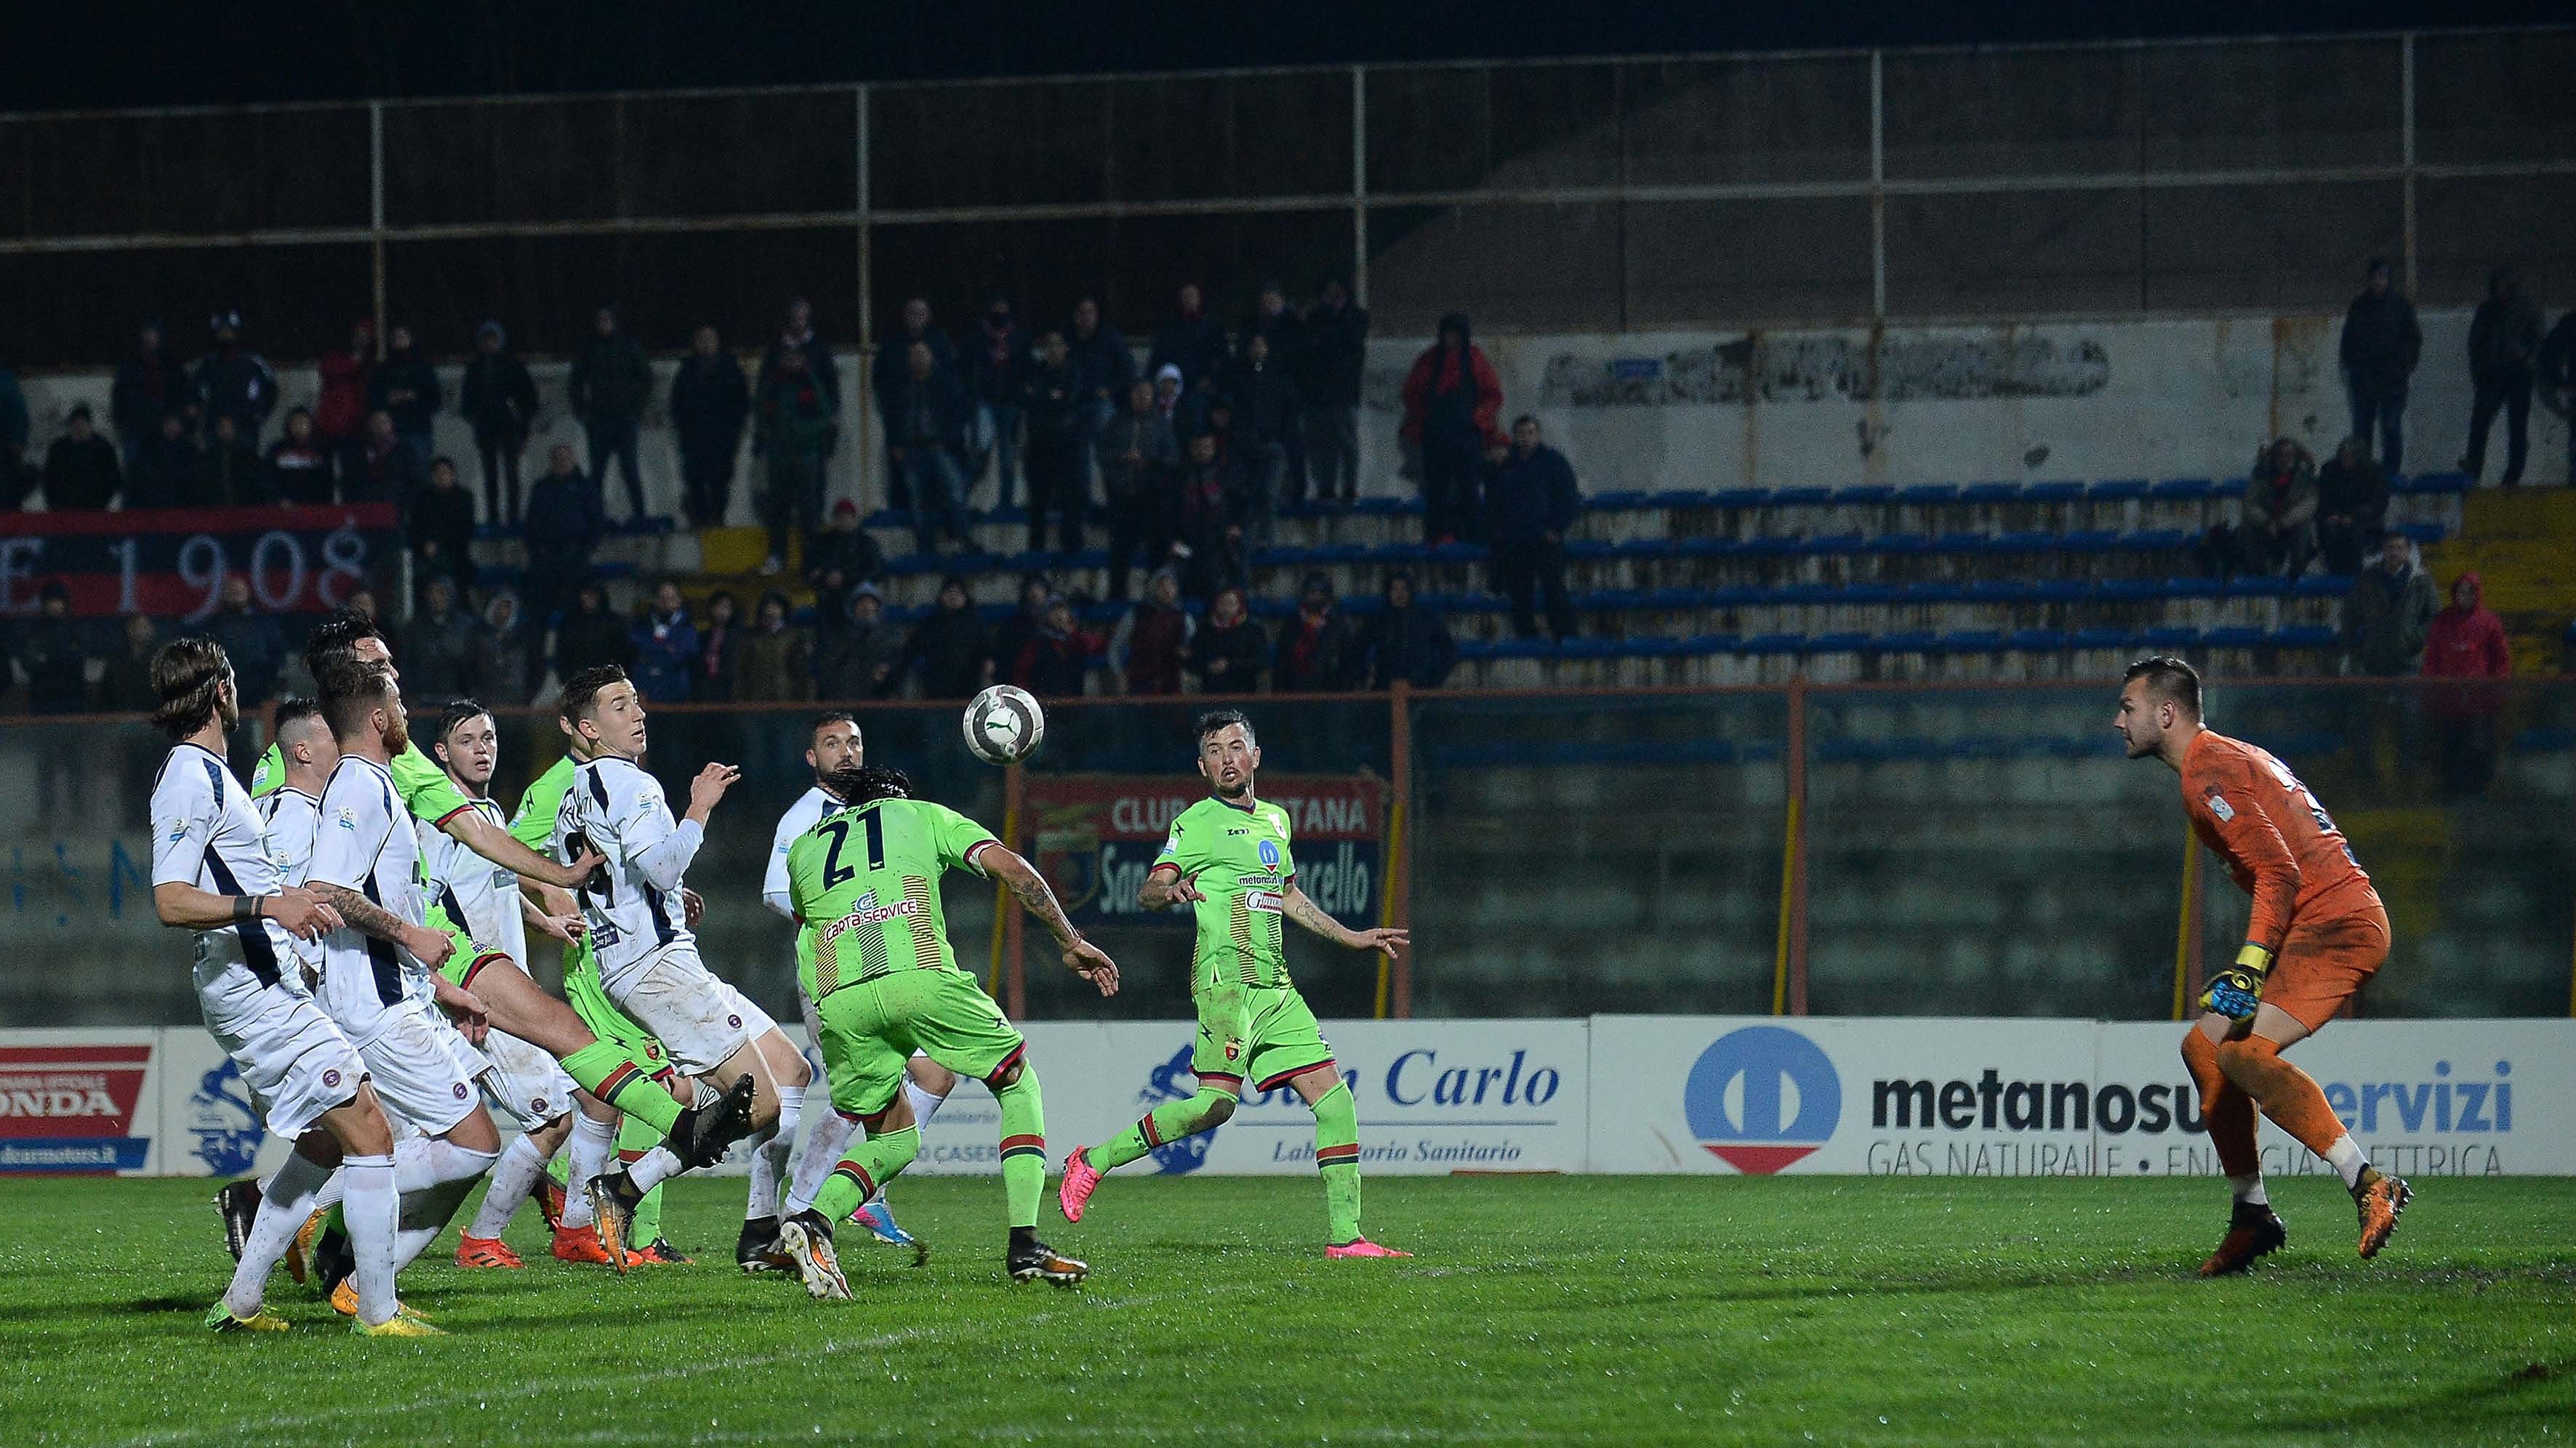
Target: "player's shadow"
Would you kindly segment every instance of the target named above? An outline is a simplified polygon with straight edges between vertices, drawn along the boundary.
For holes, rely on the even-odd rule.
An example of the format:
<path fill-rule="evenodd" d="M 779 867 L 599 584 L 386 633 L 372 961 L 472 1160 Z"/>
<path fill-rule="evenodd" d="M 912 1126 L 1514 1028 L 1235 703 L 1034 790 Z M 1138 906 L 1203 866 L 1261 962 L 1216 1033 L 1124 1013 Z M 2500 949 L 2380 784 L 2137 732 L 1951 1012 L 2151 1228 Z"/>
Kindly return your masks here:
<path fill-rule="evenodd" d="M 2439 1393 L 2353 1405 L 2343 1411 L 2320 1415 L 2258 1420 L 2260 1429 L 2289 1434 L 2344 1435 L 2402 1423 L 2410 1435 L 2497 1425 L 2517 1419 L 2565 1420 L 2576 1407 L 2576 1356 L 2534 1362 L 2494 1379 Z"/>

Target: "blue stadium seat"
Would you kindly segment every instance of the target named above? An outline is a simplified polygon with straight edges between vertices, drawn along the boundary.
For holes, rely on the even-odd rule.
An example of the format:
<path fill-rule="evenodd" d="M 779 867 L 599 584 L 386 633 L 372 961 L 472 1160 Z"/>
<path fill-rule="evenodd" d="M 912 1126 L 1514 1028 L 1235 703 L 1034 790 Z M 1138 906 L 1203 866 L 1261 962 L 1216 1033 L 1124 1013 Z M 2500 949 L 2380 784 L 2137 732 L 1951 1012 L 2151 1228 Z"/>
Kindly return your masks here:
<path fill-rule="evenodd" d="M 2208 648 L 2252 648 L 2262 646 L 2266 632 L 2257 626 L 2228 625 L 2208 629 L 2203 636 L 2202 646 Z"/>
<path fill-rule="evenodd" d="M 2071 530 L 2059 536 L 2058 548 L 2063 551 L 2097 552 L 2114 550 L 2120 546 L 2121 534 L 2114 529 L 2094 529 L 2090 530 Z"/>
<path fill-rule="evenodd" d="M 2210 495 L 2213 500 L 2218 499 L 2239 498 L 2245 495 L 2250 480 L 2244 477 L 2227 477 L 2213 480 Z"/>
<path fill-rule="evenodd" d="M 1742 640 L 1739 651 L 1746 654 L 1789 654 L 1804 650 L 1807 636 L 1801 633 L 1785 632 L 1770 632 L 1751 636 Z"/>
<path fill-rule="evenodd" d="M 1940 633 L 1936 638 L 1935 647 L 1941 651 L 1955 653 L 1979 653 L 1995 651 L 2003 646 L 2004 634 L 1994 630 L 1957 630 Z"/>
<path fill-rule="evenodd" d="M 1834 504 L 1844 506 L 1883 506 L 1895 497 L 1895 488 L 1880 483 L 1842 487 L 1833 496 Z"/>
<path fill-rule="evenodd" d="M 1738 550 L 1732 540 L 1714 537 L 1699 536 L 1677 540 L 1676 556 L 1686 558 L 1715 558 L 1731 556 Z"/>
<path fill-rule="evenodd" d="M 2141 646 L 2169 650 L 2196 648 L 2201 640 L 2201 631 L 2191 626 L 2160 625 L 2147 628 L 2141 631 L 2139 642 Z"/>
<path fill-rule="evenodd" d="M 2318 623 L 2286 625 L 2272 630 L 2265 636 L 2265 642 L 2271 646 L 2285 648 L 2329 648 L 2338 642 L 2340 635 L 2334 626 Z"/>
<path fill-rule="evenodd" d="M 1559 647 L 1559 656 L 1566 658 L 1610 658 L 1624 652 L 1623 641 L 1614 638 L 1592 637 L 1576 637 L 1563 640 Z"/>
<path fill-rule="evenodd" d="M 1896 502 L 1905 506 L 1942 506 L 1958 502 L 1959 488 L 1954 484 L 1944 483 L 1909 484 L 1898 490 Z"/>
<path fill-rule="evenodd" d="M 1647 597 L 1647 606 L 1654 609 L 1672 611 L 1692 610 L 1708 606 L 1706 590 L 1690 587 L 1654 589 Z"/>
<path fill-rule="evenodd" d="M 1902 601 L 1909 606 L 1925 606 L 1965 601 L 1969 586 L 1958 581 L 1932 580 L 1904 584 Z"/>
<path fill-rule="evenodd" d="M 2188 545 L 2196 535 L 2193 531 L 2175 528 L 2135 530 L 2122 535 L 2121 548 L 2131 551 L 2168 551 Z"/>
<path fill-rule="evenodd" d="M 1563 548 L 1565 556 L 1571 560 L 1593 560 L 1610 558 L 1613 554 L 1613 545 L 1600 540 L 1574 539 L 1566 542 Z"/>
<path fill-rule="evenodd" d="M 1932 551 L 1933 539 L 1924 534 L 1892 533 L 1872 536 L 1867 545 L 1868 551 L 1882 555 L 1915 555 Z"/>
<path fill-rule="evenodd" d="M 1470 638 L 1457 641 L 1457 656 L 1463 661 L 1471 661 L 1490 657 L 1494 646 L 1485 640 Z"/>
<path fill-rule="evenodd" d="M 1601 589 L 1577 595 L 1571 601 L 1577 609 L 1596 612 L 1636 609 L 1646 606 L 1647 594 L 1640 590 L 1626 589 Z"/>
<path fill-rule="evenodd" d="M 1625 559 L 1654 559 L 1676 556 L 1679 550 L 1677 540 L 1654 538 L 1626 540 L 1613 546 L 1613 556 Z"/>
<path fill-rule="evenodd" d="M 1971 505 L 2002 505 L 2020 501 L 2022 497 L 2022 485 L 2006 482 L 1981 482 L 1967 485 L 1961 489 L 1959 501 Z"/>
<path fill-rule="evenodd" d="M 2033 586 L 2029 581 L 2014 579 L 1972 581 L 1966 584 L 1963 591 L 1965 600 L 1972 603 L 2015 604 L 2027 601 L 2032 596 Z"/>
<path fill-rule="evenodd" d="M 1844 652 L 1856 652 L 1869 650 L 1873 637 L 1864 631 L 1840 631 L 1819 634 L 1809 637 L 1806 650 L 1811 653 Z"/>
<path fill-rule="evenodd" d="M 2160 591 L 2163 596 L 2170 598 L 2217 598 L 2225 595 L 2226 584 L 2223 580 L 2186 575 L 2171 577 L 2165 580 Z"/>
<path fill-rule="evenodd" d="M 1678 637 L 1655 635 L 1645 635 L 1626 638 L 1624 652 L 1635 657 L 1651 658 L 1676 656 L 1684 651 L 1687 641 Z"/>
<path fill-rule="evenodd" d="M 1980 554 L 1987 550 L 1989 536 L 1981 532 L 1968 530 L 1951 530 L 1940 533 L 1931 540 L 1930 551 L 1948 554 Z"/>
<path fill-rule="evenodd" d="M 1714 505 L 1723 508 L 1758 508 L 1766 505 L 1772 496 L 1769 489 L 1758 487 L 1741 487 L 1717 490 L 1710 499 Z"/>
<path fill-rule="evenodd" d="M 2039 581 L 2033 590 L 2036 600 L 2043 603 L 2068 604 L 2082 603 L 2090 599 L 2093 592 L 2092 581 L 2084 579 L 2049 579 Z"/>
<path fill-rule="evenodd" d="M 2139 602 L 2163 598 L 2165 585 L 2162 580 L 2150 578 L 2116 578 L 2100 580 L 2094 587 L 2093 597 L 2100 602 Z"/>
<path fill-rule="evenodd" d="M 2027 628 L 2012 631 L 2004 641 L 2004 647 L 2013 651 L 2034 652 L 2054 651 L 2063 646 L 2063 636 L 2054 630 L 2041 628 Z"/>
<path fill-rule="evenodd" d="M 1637 509 L 1646 506 L 1649 494 L 1641 490 L 1624 490 L 1599 493 L 1585 500 L 1587 509 L 1601 511 L 1620 511 Z"/>
<path fill-rule="evenodd" d="M 2056 550 L 2062 535 L 2046 530 L 2018 530 L 1999 533 L 1991 542 L 1989 551 L 2000 553 L 2044 553 Z"/>
<path fill-rule="evenodd" d="M 2107 479 L 2092 482 L 2085 488 L 2088 501 L 2097 502 L 2127 501 L 2142 499 L 2148 496 L 2150 485 L 2147 479 Z"/>
<path fill-rule="evenodd" d="M 1682 651 L 1688 654 L 1704 656 L 1735 653 L 1740 645 L 1739 636 L 1728 633 L 1707 633 L 1690 637 L 1684 641 Z"/>
<path fill-rule="evenodd" d="M 1824 506 L 1832 501 L 1832 490 L 1822 486 L 1792 486 L 1772 489 L 1769 501 L 1771 507 L 1785 507 Z"/>
<path fill-rule="evenodd" d="M 2077 502 L 2085 496 L 2086 483 L 2073 480 L 2051 480 L 2031 483 L 2023 489 L 2023 500 L 2035 503 L 2059 504 Z"/>
<path fill-rule="evenodd" d="M 1816 536 L 1808 540 L 1804 553 L 1827 556 L 1857 554 L 1867 550 L 1867 538 L 1858 531 L 1839 534 Z"/>
<path fill-rule="evenodd" d="M 2067 638 L 2068 646 L 2081 649 L 2123 650 L 2134 647 L 2137 636 L 2133 630 L 2116 627 L 2090 627 L 2073 631 Z"/>
<path fill-rule="evenodd" d="M 2442 541 L 2447 531 L 2442 523 L 2433 521 L 2420 521 L 2399 525 L 2412 541 L 2421 544 L 2430 544 Z"/>
<path fill-rule="evenodd" d="M 1649 506 L 1659 509 L 1686 509 L 1710 506 L 1711 495 L 1703 490 L 1689 489 L 1673 489 L 1656 492 L 1647 500 Z"/>
<path fill-rule="evenodd" d="M 1885 583 L 1853 583 L 1843 586 L 1841 602 L 1862 606 L 1886 606 L 1908 601 L 1906 589 L 1901 585 Z"/>
<path fill-rule="evenodd" d="M 2205 478 L 2174 478 L 2157 481 L 2148 489 L 2148 498 L 2158 501 L 2203 501 L 2211 496 L 2214 486 L 2212 480 Z"/>
<path fill-rule="evenodd" d="M 2267 574 L 2252 574 L 2233 577 L 2226 581 L 2224 595 L 2230 597 L 2288 597 L 2293 591 L 2294 580 L 2286 576 Z"/>
<path fill-rule="evenodd" d="M 1927 630 L 1885 632 L 1875 637 L 1874 646 L 1877 651 L 1885 653 L 1930 652 L 1939 648 L 1939 635 Z"/>
<path fill-rule="evenodd" d="M 2392 480 L 2392 491 L 2403 494 L 2420 495 L 2454 495 L 2468 493 L 2474 486 L 2474 480 L 2464 473 L 2453 471 L 2419 474 L 2411 477 Z"/>
<path fill-rule="evenodd" d="M 2317 574 L 2319 575 L 2304 575 L 2293 581 L 2292 596 L 2302 598 L 2341 598 L 2349 594 L 2355 580 L 2351 575 Z"/>

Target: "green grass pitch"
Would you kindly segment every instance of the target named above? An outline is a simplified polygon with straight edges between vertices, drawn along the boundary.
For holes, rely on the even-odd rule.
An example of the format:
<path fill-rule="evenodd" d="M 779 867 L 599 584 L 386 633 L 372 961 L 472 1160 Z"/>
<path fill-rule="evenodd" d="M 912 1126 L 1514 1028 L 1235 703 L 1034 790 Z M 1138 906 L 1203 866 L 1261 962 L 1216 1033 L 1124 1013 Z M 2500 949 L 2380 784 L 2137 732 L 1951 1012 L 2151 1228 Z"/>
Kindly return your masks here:
<path fill-rule="evenodd" d="M 2356 1260 L 2349 1203 L 2332 1182 L 2301 1178 L 2276 1187 L 2293 1245 L 2245 1279 L 2201 1283 L 2191 1269 L 2223 1224 L 2225 1193 L 2212 1181 L 1537 1178 L 1378 1179 L 1366 1187 L 1372 1233 L 1422 1254 L 1412 1262 L 1323 1262 L 1321 1188 L 1309 1179 L 1119 1179 L 1107 1182 L 1082 1228 L 1048 1217 L 1041 1230 L 1096 1269 L 1082 1290 L 1010 1286 L 1000 1274 L 1000 1187 L 988 1180 L 901 1182 L 897 1209 L 936 1249 L 920 1271 L 843 1233 L 856 1303 L 815 1305 L 791 1281 L 743 1279 L 729 1262 L 741 1184 L 706 1180 L 676 1186 L 665 1225 L 700 1264 L 616 1276 L 541 1260 L 533 1210 L 511 1232 L 530 1269 L 469 1274 L 452 1266 L 453 1230 L 404 1278 L 405 1296 L 454 1334 L 429 1343 L 361 1340 L 281 1272 L 272 1293 L 294 1333 L 216 1338 L 198 1325 L 227 1270 L 204 1182 L 0 1181 L 0 1441 L 10 1445 L 556 1444 L 919 1441 L 1513 1442 L 1872 1443 L 2532 1443 L 2576 1439 L 2576 1180 L 2428 1180 L 2381 1260 Z"/>

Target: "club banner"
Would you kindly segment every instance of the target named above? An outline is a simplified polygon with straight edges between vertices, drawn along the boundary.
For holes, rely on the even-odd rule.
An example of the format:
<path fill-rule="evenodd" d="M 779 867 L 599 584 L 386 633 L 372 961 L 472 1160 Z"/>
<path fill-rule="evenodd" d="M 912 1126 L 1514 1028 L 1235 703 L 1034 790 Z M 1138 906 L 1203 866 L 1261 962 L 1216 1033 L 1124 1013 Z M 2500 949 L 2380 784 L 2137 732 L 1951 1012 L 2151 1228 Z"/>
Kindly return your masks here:
<path fill-rule="evenodd" d="M 1188 776 L 1032 775 L 1026 781 L 1026 808 L 1034 823 L 1037 864 L 1076 923 L 1160 924 L 1188 929 L 1192 918 L 1187 911 L 1146 912 L 1136 896 L 1177 815 L 1208 795 Z M 1263 776 L 1259 796 L 1288 810 L 1297 883 L 1317 904 L 1347 926 L 1366 929 L 1380 924 L 1384 827 L 1384 784 L 1371 776 Z"/>
<path fill-rule="evenodd" d="M 159 1154 L 161 1110 L 156 1069 L 159 1031 L 141 1030 L 0 1030 L 0 1173 L 102 1174 L 150 1174 L 165 1169 Z"/>
<path fill-rule="evenodd" d="M 113 618 L 139 614 L 197 622 L 216 610 L 226 578 L 239 574 L 249 585 L 254 609 L 267 614 L 323 613 L 341 605 L 377 568 L 401 555 L 398 513 L 389 502 L 325 507 L 274 507 L 12 514 L 6 538 L 0 538 L 0 617 L 31 617 L 39 611 L 41 591 L 52 581 L 63 582 L 76 617 Z"/>

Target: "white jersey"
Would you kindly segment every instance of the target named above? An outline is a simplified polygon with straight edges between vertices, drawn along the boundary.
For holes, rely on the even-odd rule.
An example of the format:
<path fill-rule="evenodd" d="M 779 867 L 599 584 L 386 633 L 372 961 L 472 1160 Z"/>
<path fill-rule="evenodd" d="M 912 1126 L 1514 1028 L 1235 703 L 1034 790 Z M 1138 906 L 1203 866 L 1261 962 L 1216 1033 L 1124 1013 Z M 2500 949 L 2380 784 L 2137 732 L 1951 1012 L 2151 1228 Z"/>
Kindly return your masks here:
<path fill-rule="evenodd" d="M 271 839 L 265 819 L 220 757 L 201 746 L 185 742 L 171 749 L 155 781 L 149 811 L 153 832 L 153 884 L 183 883 L 219 895 L 274 895 L 287 886 L 284 864 Z M 197 931 L 195 938 L 195 978 L 201 995 L 234 975 L 233 985 L 247 990 L 283 983 L 300 993 L 303 983 L 279 965 L 289 958 L 294 939 L 272 919 Z"/>
<path fill-rule="evenodd" d="M 418 845 L 409 812 L 402 806 L 387 768 L 357 755 L 344 755 L 327 783 L 319 805 L 319 824 L 307 877 L 310 884 L 343 886 L 378 904 L 404 923 L 420 926 L 425 919 Z M 334 1019 L 362 1048 L 372 1037 L 388 1009 L 433 1000 L 434 988 L 428 966 L 397 946 L 346 926 L 324 937 L 324 1000 Z"/>
<path fill-rule="evenodd" d="M 560 804 L 553 843 L 557 858 L 568 862 L 576 853 L 567 843 L 577 833 L 605 858 L 604 879 L 596 878 L 577 891 L 604 986 L 610 987 L 664 947 L 694 942 L 685 925 L 681 893 L 684 873 L 704 837 L 697 822 L 676 823 L 658 782 L 638 765 L 620 757 L 605 756 L 580 765 Z"/>
<path fill-rule="evenodd" d="M 266 817 L 272 851 L 278 856 L 286 885 L 300 887 L 306 883 L 319 823 L 319 799 L 290 786 L 283 786 L 255 802 Z M 308 968 L 318 973 L 322 967 L 323 955 L 320 941 L 291 940 L 292 949 Z"/>
<path fill-rule="evenodd" d="M 415 821 L 428 899 L 444 908 L 449 919 L 475 946 L 501 951 L 524 968 L 528 958 L 524 917 L 521 912 L 518 875 L 510 869 L 489 862 L 427 820 Z M 471 798 L 469 805 L 505 833 L 509 823 L 496 800 Z"/>
<path fill-rule="evenodd" d="M 839 807 L 839 800 L 818 785 L 810 788 L 792 804 L 782 816 L 776 830 L 763 884 L 763 900 L 773 911 L 791 920 L 796 918 L 790 891 L 788 856 L 792 844 L 817 824 L 826 812 Z"/>

